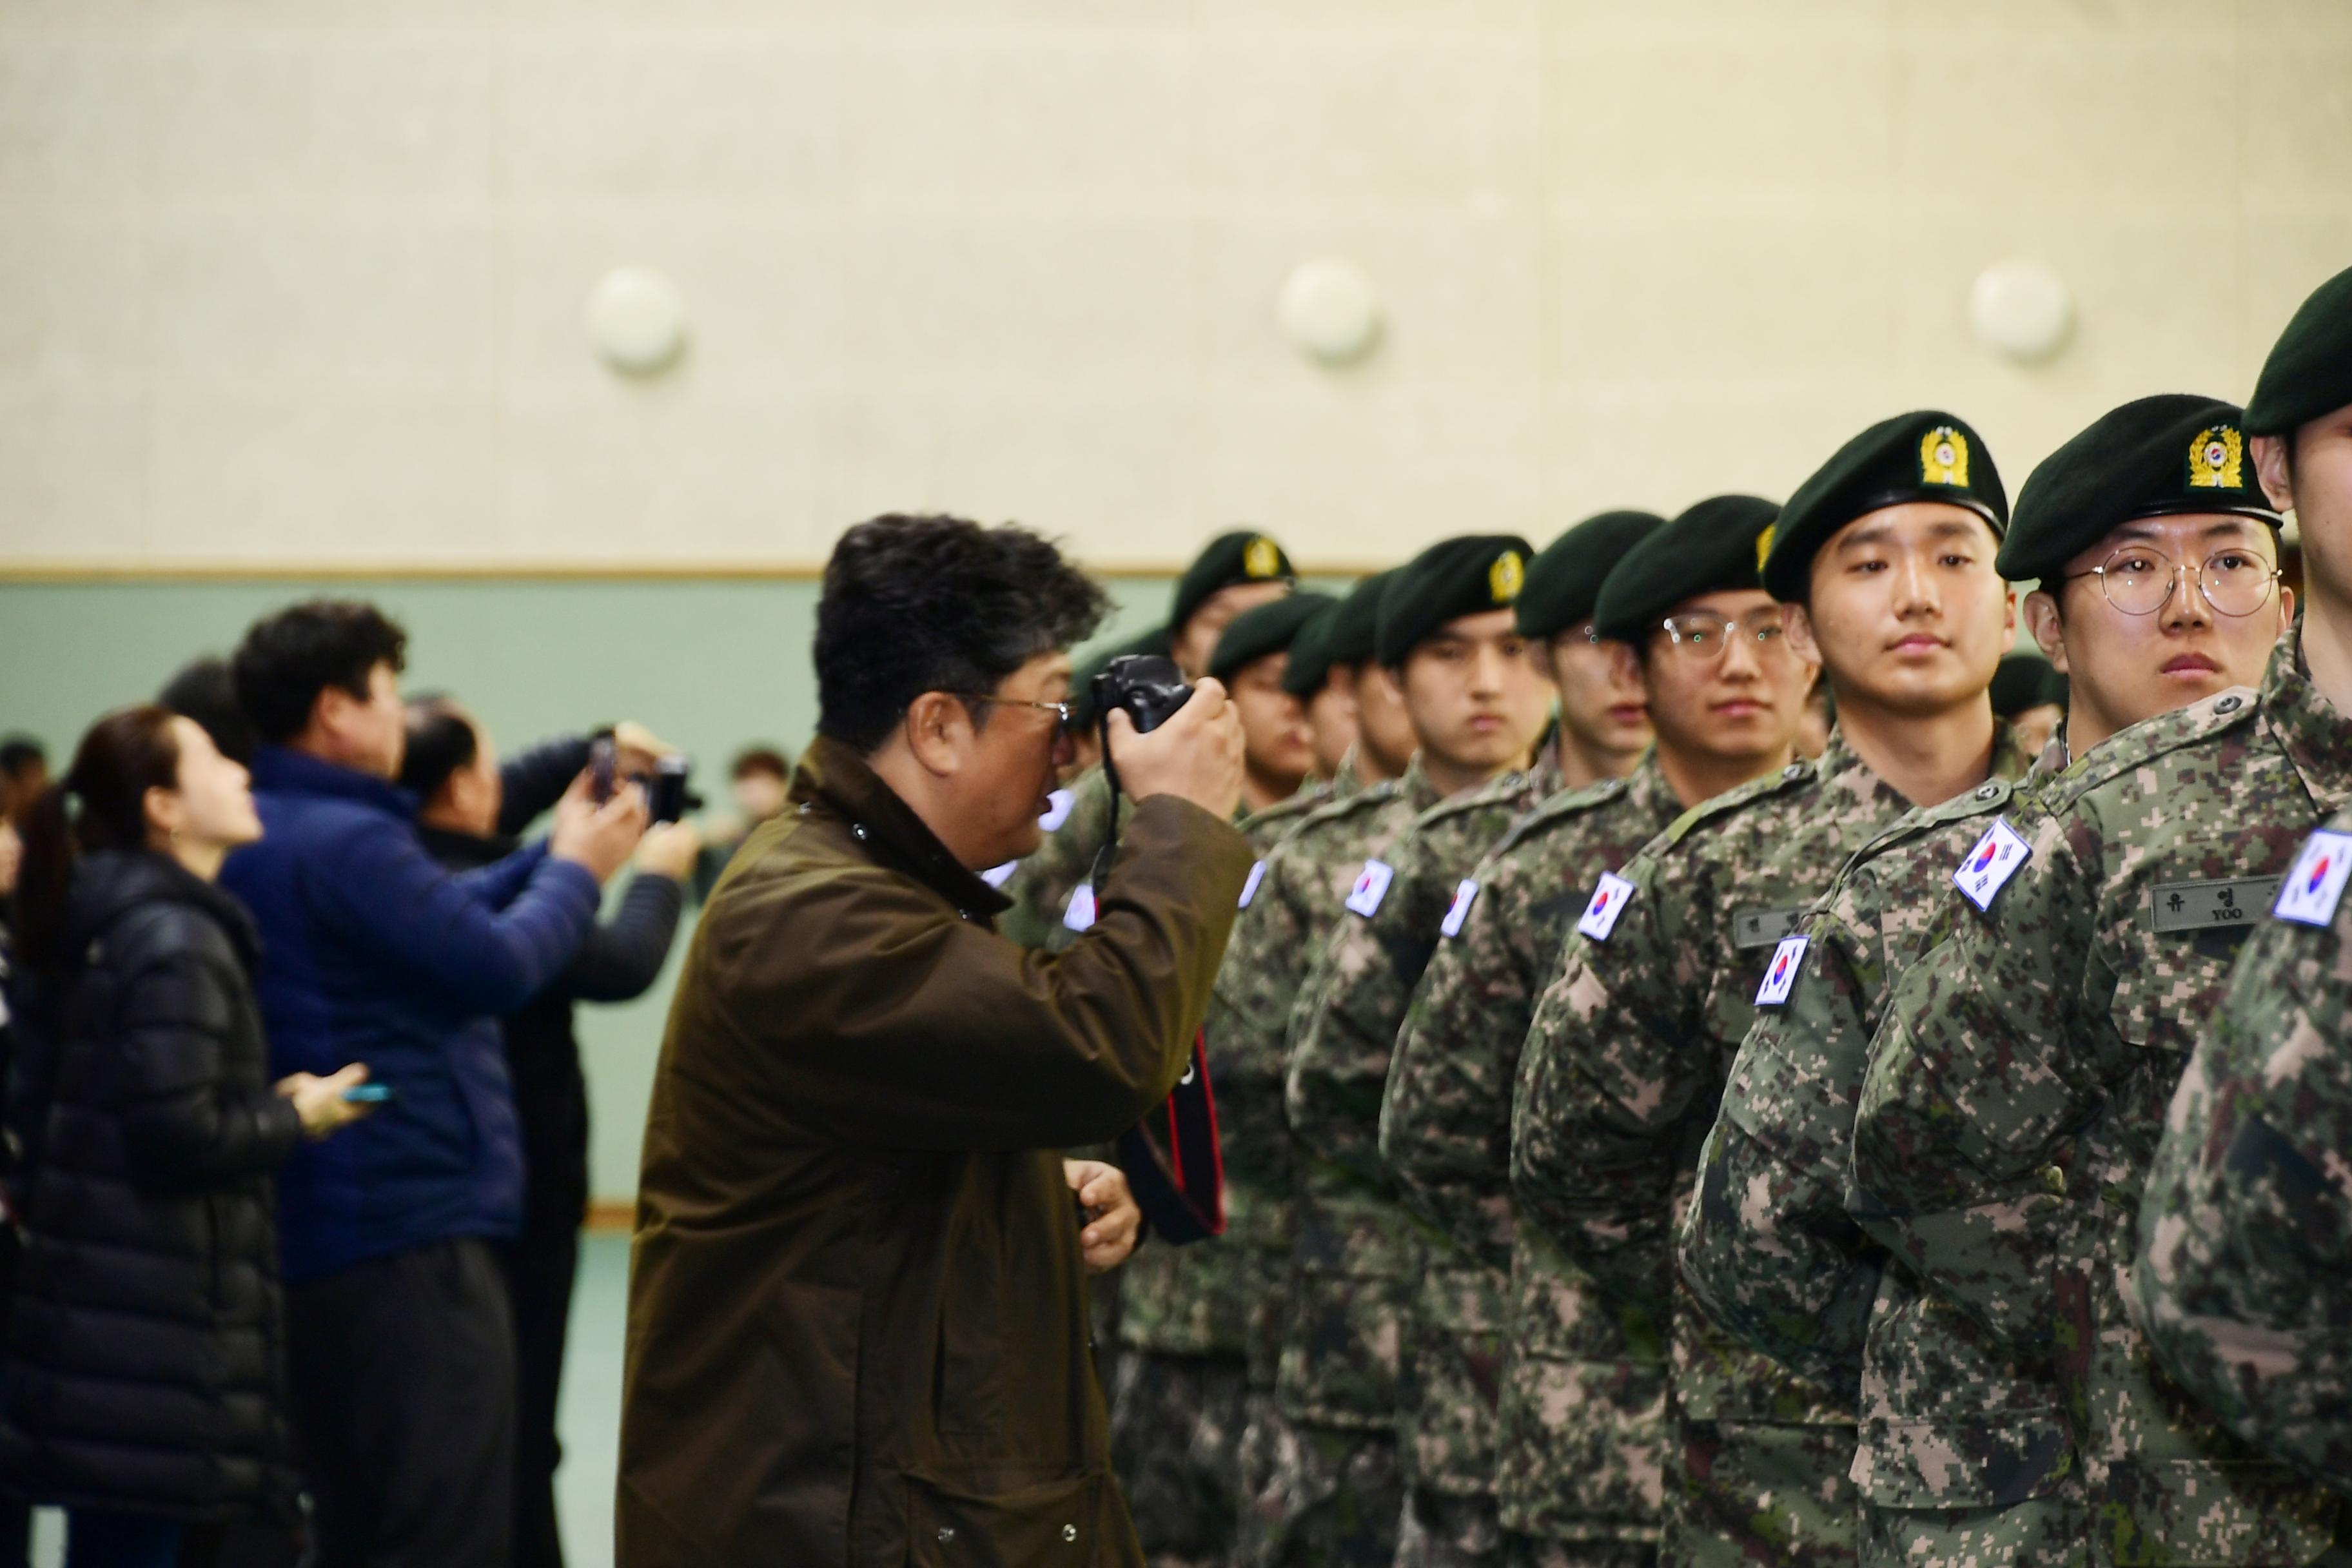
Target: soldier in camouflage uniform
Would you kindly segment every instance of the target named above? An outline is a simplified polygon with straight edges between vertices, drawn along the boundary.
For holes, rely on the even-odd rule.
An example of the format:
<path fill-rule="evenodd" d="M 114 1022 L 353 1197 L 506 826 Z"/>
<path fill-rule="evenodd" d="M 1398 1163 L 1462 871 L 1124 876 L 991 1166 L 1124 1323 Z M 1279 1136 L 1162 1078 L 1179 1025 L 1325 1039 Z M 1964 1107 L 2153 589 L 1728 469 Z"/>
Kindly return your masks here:
<path fill-rule="evenodd" d="M 2346 867 L 2352 864 L 2352 814 L 2340 812 L 2299 851 L 2282 891 L 2237 965 L 2221 1014 L 2201 1038 L 2173 1100 L 2141 1204 L 2136 1288 L 2142 1319 L 2165 1365 L 2230 1431 L 2344 1490 L 2352 1490 L 2352 1239 L 2343 1168 L 2352 1140 L 2352 1079 L 2347 1077 Z M 2308 620 L 2343 624 L 2342 542 L 2352 537 L 2352 269 L 2315 292 L 2291 324 L 2266 367 L 2246 421 L 2266 490 L 2297 512 L 2307 549 Z M 2328 691 L 2339 712 L 2347 710 L 2346 692 Z"/>
<path fill-rule="evenodd" d="M 1184 1246 L 1148 1245 L 1139 1248 L 1121 1273 L 1118 1360 L 1110 1395 L 1111 1450 L 1146 1556 L 1156 1565 L 1222 1568 L 1230 1555 L 1240 1506 L 1238 1448 L 1244 1425 L 1246 1326 L 1257 1282 L 1251 1250 L 1213 1237 Z M 1244 612 L 1225 627 L 1205 672 L 1226 686 L 1241 718 L 1244 741 L 1244 798 L 1240 827 L 1261 859 L 1325 795 L 1299 785 L 1312 759 L 1302 703 L 1282 688 L 1291 647 L 1306 623 L 1338 601 L 1303 591 Z M 1252 1082 L 1244 1077 L 1229 1081 L 1212 1068 L 1223 1142 L 1245 1164 L 1252 1142 L 1280 1142 L 1279 1124 L 1268 1125 L 1267 1104 L 1251 1104 Z M 1288 784 L 1283 799 L 1263 797 Z"/>
<path fill-rule="evenodd" d="M 1679 1243 L 1683 1275 L 1703 1304 L 1736 1337 L 1826 1387 L 1858 1391 L 1862 1558 L 1867 1565 L 2032 1564 L 2078 1560 L 2088 1532 L 2076 1458 L 2047 1354 L 2018 1355 L 1867 1239 L 1845 1212 L 1853 1116 L 1873 1037 L 1895 979 L 1920 956 L 1956 866 L 2011 803 L 2008 785 L 1997 780 L 1950 802 L 1913 813 L 1858 853 L 1801 928 L 1806 945 L 1785 1004 L 1761 1007 L 1734 1065 Z M 2258 489 L 2194 485 L 2183 454 L 2218 430 L 2236 434 L 2241 410 L 2214 399 L 2168 395 L 2140 400 L 2106 415 L 2043 461 L 2026 482 L 1997 564 L 2006 577 L 2052 583 L 2028 601 L 2028 620 L 2076 676 L 2084 699 L 2067 732 L 2035 764 L 2037 781 L 2063 770 L 2069 743 L 2088 752 L 2115 730 L 2259 676 L 2281 619 L 2218 616 L 2192 598 L 2168 620 L 2121 613 L 2094 585 L 2058 604 L 2071 561 L 2105 562 L 2130 545 L 2262 532 L 2221 509 L 2266 506 Z"/>
<path fill-rule="evenodd" d="M 1540 776 L 1523 774 L 1550 705 L 1551 690 L 1513 621 L 1528 552 L 1520 539 L 1489 535 L 1451 539 L 1421 553 L 1382 592 L 1377 655 L 1404 695 L 1420 744 L 1420 767 L 1444 801 L 1420 815 L 1392 849 L 1365 860 L 1292 1014 L 1285 1105 L 1299 1169 L 1299 1213 L 1276 1394 L 1298 1449 L 1382 1456 L 1380 1487 L 1344 1490 L 1329 1503 L 1356 1524 L 1338 1539 L 1325 1538 L 1310 1562 L 1388 1565 L 1403 1500 L 1394 1460 L 1398 1315 L 1412 1270 L 1412 1240 L 1377 1155 L 1378 1108 L 1395 1029 L 1453 886 L 1438 855 L 1467 869 L 1479 847 L 1436 849 L 1438 842 L 1496 833 L 1546 791 Z"/>
<path fill-rule="evenodd" d="M 1993 719 L 1986 689 L 2014 630 L 2014 602 L 1992 563 L 2008 509 L 1998 474 L 1973 431 L 1948 414 L 1925 410 L 1882 422 L 1849 442 L 1793 495 L 1771 531 L 1764 581 L 1786 597 L 1788 640 L 1821 662 L 1840 717 L 1822 757 L 1696 807 L 1598 891 L 1566 952 L 1567 971 L 1543 995 L 1524 1054 L 1512 1151 L 1517 1197 L 1646 1333 L 1672 1332 L 1672 1432 L 1664 1563 L 1851 1563 L 1856 1547 L 1852 1391 L 1803 1380 L 1727 1335 L 1675 1281 L 1668 1243 L 1674 1217 L 1689 1197 L 1696 1152 L 1758 1000 L 1787 977 L 1795 917 L 1824 893 L 1847 857 L 1910 809 L 2026 767 Z"/>
<path fill-rule="evenodd" d="M 2302 658 L 2306 637 L 2339 647 L 2352 627 L 2351 600 L 2324 593 L 2272 653 L 2258 692 L 2236 689 L 2123 731 L 2081 760 L 1967 855 L 1941 904 L 1952 933 L 1897 982 L 1870 1056 L 1853 1134 L 1854 1215 L 1937 1290 L 2021 1350 L 2056 1342 L 2061 1389 L 2083 1462 L 2095 1563 L 2303 1564 L 2327 1552 L 2340 1522 L 2337 1501 L 2230 1436 L 2163 1370 L 2125 1308 L 2143 1181 L 2193 1034 L 2220 1005 L 2237 950 L 2314 824 L 2352 795 L 2352 689 L 2322 693 Z M 2283 616 L 2266 541 L 2169 542 L 2162 561 L 2069 567 L 2068 602 L 2095 591 L 2119 610 L 2177 619 L 2193 593 L 2213 615 Z M 2219 492 L 2242 489 L 2248 457 L 2235 429 L 2217 429 L 2179 455 L 2194 482 Z"/>
<path fill-rule="evenodd" d="M 1220 1099 L 1228 1226 L 1217 1244 L 1246 1256 L 1245 1349 L 1249 1393 L 1239 1469 L 1244 1507 L 1235 1563 L 1312 1562 L 1325 1533 L 1345 1529 L 1337 1500 L 1380 1489 L 1383 1457 L 1301 1444 L 1280 1417 L 1274 1394 L 1293 1227 L 1294 1174 L 1283 1100 L 1289 1017 L 1313 954 L 1318 952 L 1365 858 L 1381 853 L 1436 796 L 1412 756 L 1415 740 L 1400 702 L 1388 701 L 1374 653 L 1379 600 L 1390 573 L 1358 584 L 1329 621 L 1318 623 L 1317 654 L 1348 674 L 1350 691 L 1361 691 L 1360 738 L 1341 777 L 1360 782 L 1306 814 L 1265 859 L 1247 894 L 1218 975 L 1205 1027 L 1212 1074 Z"/>
<path fill-rule="evenodd" d="M 1271 538 L 1246 530 L 1221 534 L 1205 546 L 1179 580 L 1165 628 L 1150 632 L 1115 651 L 1164 654 L 1173 659 L 1190 680 L 1201 678 L 1225 626 L 1240 613 L 1288 593 L 1295 575 L 1289 558 Z M 1000 931 L 1025 946 L 1043 947 L 1066 916 L 1072 893 L 1092 874 L 1097 858 L 1110 837 L 1111 801 L 1107 779 L 1097 765 L 1071 784 L 1072 807 L 1041 847 L 1020 862 L 1002 889 L 1013 903 L 999 921 Z"/>
<path fill-rule="evenodd" d="M 1460 885 L 1400 1029 L 1381 1106 L 1381 1150 L 1405 1205 L 1420 1221 L 1425 1264 L 1406 1316 L 1400 1439 L 1412 1485 L 1411 1544 L 1450 1546 L 1454 1561 L 1502 1560 L 1512 1554 L 1510 1497 L 1498 1497 L 1498 1406 L 1504 1383 L 1513 1235 L 1507 1189 L 1509 1097 L 1532 1000 L 1594 875 L 1618 866 L 1681 809 L 1655 758 L 1636 753 L 1631 777 L 1580 778 L 1518 819 Z M 1602 578 L 1634 544 L 1664 524 L 1650 513 L 1615 512 L 1587 520 L 1548 548 L 1531 567 L 1517 611 L 1521 633 L 1544 641 L 1560 694 L 1561 725 L 1556 742 L 1566 773 L 1570 758 L 1614 755 L 1647 730 L 1647 697 L 1630 649 L 1592 635 L 1591 614 Z M 1543 1440 L 1521 1443 L 1517 1458 L 1539 1462 L 1555 1446 Z M 1660 743 L 1673 746 L 1672 714 Z"/>

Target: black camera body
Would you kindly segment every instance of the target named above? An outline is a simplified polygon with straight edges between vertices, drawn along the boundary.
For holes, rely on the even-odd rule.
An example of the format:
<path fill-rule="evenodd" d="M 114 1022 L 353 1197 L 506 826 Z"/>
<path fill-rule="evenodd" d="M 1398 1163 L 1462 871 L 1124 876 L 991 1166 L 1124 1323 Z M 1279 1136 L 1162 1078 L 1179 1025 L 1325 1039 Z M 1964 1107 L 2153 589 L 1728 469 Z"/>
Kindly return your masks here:
<path fill-rule="evenodd" d="M 1154 655 L 1126 655 L 1110 660 L 1093 679 L 1091 689 L 1094 712 L 1106 719 L 1112 709 L 1125 710 L 1138 733 L 1154 730 L 1184 705 L 1193 691 L 1171 659 Z"/>
<path fill-rule="evenodd" d="M 657 758 L 651 772 L 640 773 L 626 782 L 617 776 L 617 748 L 610 736 L 600 736 L 592 743 L 590 766 L 592 797 L 600 805 L 609 801 L 620 783 L 635 782 L 646 791 L 651 825 L 678 822 L 688 811 L 699 809 L 706 802 L 689 788 L 691 763 L 685 756 L 673 755 Z"/>

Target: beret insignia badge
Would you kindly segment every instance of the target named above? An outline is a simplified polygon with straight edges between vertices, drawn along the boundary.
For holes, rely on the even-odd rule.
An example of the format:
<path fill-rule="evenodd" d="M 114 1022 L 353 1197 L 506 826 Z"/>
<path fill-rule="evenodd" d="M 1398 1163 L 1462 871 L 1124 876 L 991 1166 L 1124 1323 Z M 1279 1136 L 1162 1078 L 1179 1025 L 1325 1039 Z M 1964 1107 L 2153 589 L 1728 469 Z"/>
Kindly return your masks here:
<path fill-rule="evenodd" d="M 1759 572 L 1762 571 L 1770 553 L 1777 536 L 1777 522 L 1767 526 L 1758 536 L 1756 542 L 1756 560 Z"/>
<path fill-rule="evenodd" d="M 1265 536 L 1255 536 L 1248 543 L 1244 551 L 1243 566 L 1245 576 L 1252 580 L 1276 577 L 1280 569 L 1280 551 L 1273 541 Z"/>
<path fill-rule="evenodd" d="M 1492 602 L 1497 605 L 1513 604 L 1518 596 L 1524 584 L 1525 570 L 1524 563 L 1517 551 L 1507 550 L 1496 557 L 1490 567 L 1488 579 Z"/>
<path fill-rule="evenodd" d="M 2189 488 L 2242 489 L 2243 437 L 2236 427 L 2218 425 L 2200 432 L 2191 442 L 2188 457 L 2188 482 Z"/>
<path fill-rule="evenodd" d="M 1966 437 L 1951 426 L 1938 426 L 1929 430 L 1921 439 L 1919 453 L 1921 484 L 1967 489 L 1969 485 L 1969 449 Z"/>

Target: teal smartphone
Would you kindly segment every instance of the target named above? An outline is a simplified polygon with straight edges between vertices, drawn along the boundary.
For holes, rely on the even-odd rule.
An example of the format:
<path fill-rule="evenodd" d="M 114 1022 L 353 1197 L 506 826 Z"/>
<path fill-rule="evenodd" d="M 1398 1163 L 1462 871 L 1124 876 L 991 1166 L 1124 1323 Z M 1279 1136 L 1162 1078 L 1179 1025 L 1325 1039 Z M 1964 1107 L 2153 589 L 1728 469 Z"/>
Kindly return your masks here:
<path fill-rule="evenodd" d="M 394 1091 L 389 1086 L 376 1083 L 363 1083 L 344 1090 L 341 1097 L 346 1102 L 361 1104 L 380 1104 L 394 1099 Z"/>

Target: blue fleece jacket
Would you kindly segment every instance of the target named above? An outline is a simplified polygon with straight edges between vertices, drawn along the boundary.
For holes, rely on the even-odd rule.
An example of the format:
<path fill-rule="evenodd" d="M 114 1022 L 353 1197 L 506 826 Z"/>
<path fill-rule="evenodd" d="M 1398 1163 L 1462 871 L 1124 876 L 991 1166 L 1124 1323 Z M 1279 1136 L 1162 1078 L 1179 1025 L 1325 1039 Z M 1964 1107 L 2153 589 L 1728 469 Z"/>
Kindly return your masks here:
<path fill-rule="evenodd" d="M 420 845 L 411 795 L 374 777 L 266 744 L 253 762 L 255 794 L 266 837 L 228 858 L 220 883 L 250 910 L 264 940 L 257 989 L 275 1074 L 331 1072 L 358 1060 L 395 1096 L 369 1118 L 298 1152 L 278 1177 L 284 1276 L 297 1282 L 448 1237 L 511 1236 L 520 1225 L 522 1180 L 520 1138 L 496 1017 L 517 1009 L 562 973 L 593 924 L 600 891 L 591 873 L 535 846 L 472 873 L 450 875 Z"/>

